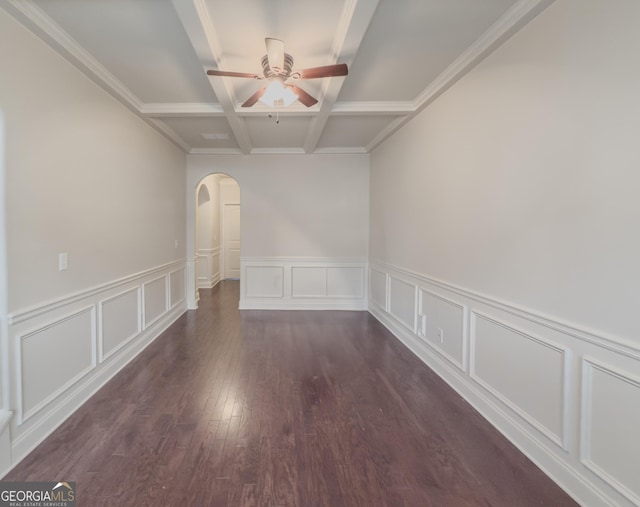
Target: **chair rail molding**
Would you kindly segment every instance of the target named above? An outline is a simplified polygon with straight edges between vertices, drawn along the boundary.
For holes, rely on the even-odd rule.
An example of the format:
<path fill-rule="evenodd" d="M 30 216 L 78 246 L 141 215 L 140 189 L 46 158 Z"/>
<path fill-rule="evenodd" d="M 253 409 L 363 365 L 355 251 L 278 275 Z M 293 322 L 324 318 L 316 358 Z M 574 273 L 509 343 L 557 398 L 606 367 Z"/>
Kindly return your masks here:
<path fill-rule="evenodd" d="M 14 312 L 9 316 L 7 330 L 9 338 L 9 411 L 0 411 L 0 477 L 4 475 L 64 421 L 91 396 L 186 311 L 186 264 L 183 258 L 99 285 Z M 10 418 L 12 410 L 17 416 Z"/>
<path fill-rule="evenodd" d="M 640 442 L 637 429 L 640 425 L 640 377 L 634 373 L 640 371 L 640 346 L 622 338 L 603 333 L 522 307 L 515 303 L 500 300 L 397 266 L 373 259 L 368 263 L 369 311 L 420 359 L 437 373 L 528 457 L 582 505 L 593 507 L 640 505 L 640 490 L 636 477 L 640 464 Z"/>
<path fill-rule="evenodd" d="M 242 257 L 241 262 L 241 286 L 240 309 L 288 309 L 311 310 L 367 310 L 367 260 L 359 258 L 276 257 Z"/>

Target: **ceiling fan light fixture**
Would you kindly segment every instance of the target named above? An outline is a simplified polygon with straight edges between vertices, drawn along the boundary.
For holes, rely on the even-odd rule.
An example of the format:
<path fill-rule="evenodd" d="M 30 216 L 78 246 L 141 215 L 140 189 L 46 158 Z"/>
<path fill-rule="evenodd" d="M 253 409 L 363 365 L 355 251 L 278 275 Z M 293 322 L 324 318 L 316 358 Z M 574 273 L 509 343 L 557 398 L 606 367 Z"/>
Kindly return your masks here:
<path fill-rule="evenodd" d="M 274 79 L 267 87 L 265 92 L 259 99 L 262 103 L 270 107 L 286 107 L 290 105 L 298 99 L 298 97 L 291 88 L 284 85 L 280 79 Z"/>

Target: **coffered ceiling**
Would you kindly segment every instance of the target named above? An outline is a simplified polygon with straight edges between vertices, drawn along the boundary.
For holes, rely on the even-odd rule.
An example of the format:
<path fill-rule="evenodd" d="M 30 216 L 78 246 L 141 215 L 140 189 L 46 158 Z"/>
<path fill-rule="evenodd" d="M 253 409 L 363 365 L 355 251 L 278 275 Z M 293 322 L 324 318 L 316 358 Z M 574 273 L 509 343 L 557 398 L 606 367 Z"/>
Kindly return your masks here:
<path fill-rule="evenodd" d="M 135 112 L 189 153 L 365 153 L 371 150 L 548 5 L 552 0 L 99 0 L 0 0 L 0 5 Z M 345 62 L 349 68 L 348 76 L 298 81 L 297 85 L 318 99 L 318 104 L 308 108 L 297 102 L 288 107 L 273 110 L 259 103 L 248 109 L 240 105 L 264 84 L 260 80 L 206 76 L 208 68 L 262 74 L 261 59 L 265 52 L 265 37 L 282 38 L 296 70 Z"/>

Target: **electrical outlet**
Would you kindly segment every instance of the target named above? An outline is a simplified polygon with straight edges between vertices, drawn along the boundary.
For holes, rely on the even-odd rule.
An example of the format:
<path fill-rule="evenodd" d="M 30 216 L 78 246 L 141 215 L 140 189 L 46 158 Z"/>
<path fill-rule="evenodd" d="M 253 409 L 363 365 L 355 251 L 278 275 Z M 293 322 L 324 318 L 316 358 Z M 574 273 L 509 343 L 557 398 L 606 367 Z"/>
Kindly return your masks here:
<path fill-rule="evenodd" d="M 442 328 L 438 328 L 437 335 L 440 343 L 443 343 L 443 334 L 444 336 L 443 330 Z"/>

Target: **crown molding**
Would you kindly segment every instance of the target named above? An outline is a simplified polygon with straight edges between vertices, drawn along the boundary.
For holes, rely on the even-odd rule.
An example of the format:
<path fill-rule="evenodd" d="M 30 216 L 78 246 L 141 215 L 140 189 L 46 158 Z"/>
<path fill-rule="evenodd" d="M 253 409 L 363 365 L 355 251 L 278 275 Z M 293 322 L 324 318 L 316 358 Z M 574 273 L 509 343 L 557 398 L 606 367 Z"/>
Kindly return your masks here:
<path fill-rule="evenodd" d="M 224 116 L 224 111 L 221 105 L 217 103 L 143 103 L 140 108 L 141 113 L 152 117 L 193 116 Z"/>
<path fill-rule="evenodd" d="M 189 152 L 189 147 L 181 137 L 166 125 L 146 116 L 143 111 L 144 103 L 110 72 L 94 58 L 52 19 L 31 0 L 4 0 L 0 5 L 31 31 L 78 69 L 122 104 L 179 147 L 185 152 Z"/>
<path fill-rule="evenodd" d="M 315 154 L 366 154 L 368 153 L 365 147 L 359 147 L 326 147 L 318 148 L 312 153 Z"/>
<path fill-rule="evenodd" d="M 391 122 L 374 137 L 366 147 L 366 151 L 370 152 L 377 146 L 396 131 L 410 119 L 414 115 L 410 116 L 400 117 Z"/>
<path fill-rule="evenodd" d="M 250 155 L 276 154 L 303 154 L 306 152 L 301 148 L 296 148 L 291 147 L 287 148 L 255 148 L 251 150 Z"/>
<path fill-rule="evenodd" d="M 521 0 L 515 4 L 472 44 L 427 87 L 415 100 L 416 113 L 425 107 L 468 72 L 527 23 L 553 3 L 556 0 Z"/>
<path fill-rule="evenodd" d="M 187 152 L 191 155 L 242 155 L 244 154 L 240 149 L 234 148 L 192 148 Z"/>
<path fill-rule="evenodd" d="M 371 151 L 399 129 L 419 112 L 425 108 L 513 35 L 548 7 L 553 4 L 556 0 L 520 0 L 509 9 L 485 32 L 415 98 L 414 103 L 414 112 L 398 121 L 394 122 L 378 134 L 367 147 L 367 151 Z"/>
<path fill-rule="evenodd" d="M 299 104 L 294 104 L 281 108 L 272 108 L 259 102 L 249 108 L 242 108 L 239 104 L 236 110 L 237 117 L 267 116 L 269 114 L 275 115 L 276 113 L 280 116 L 311 116 L 316 114 L 319 110 L 317 105 L 308 108 L 306 106 Z"/>
<path fill-rule="evenodd" d="M 121 102 L 136 113 L 140 113 L 142 102 L 120 81 L 95 59 L 52 19 L 31 0 L 5 0 L 4 5 L 9 7 L 8 11 L 16 17 L 31 30 L 85 74 L 100 85 Z"/>
<path fill-rule="evenodd" d="M 369 102 L 336 102 L 331 112 L 331 116 L 368 115 L 403 115 L 415 113 L 416 107 L 414 101 L 371 101 Z"/>
<path fill-rule="evenodd" d="M 184 141 L 182 137 L 175 132 L 172 128 L 165 123 L 161 121 L 157 120 L 153 118 L 144 118 L 148 123 L 175 143 L 186 153 L 188 153 L 191 147 Z"/>

